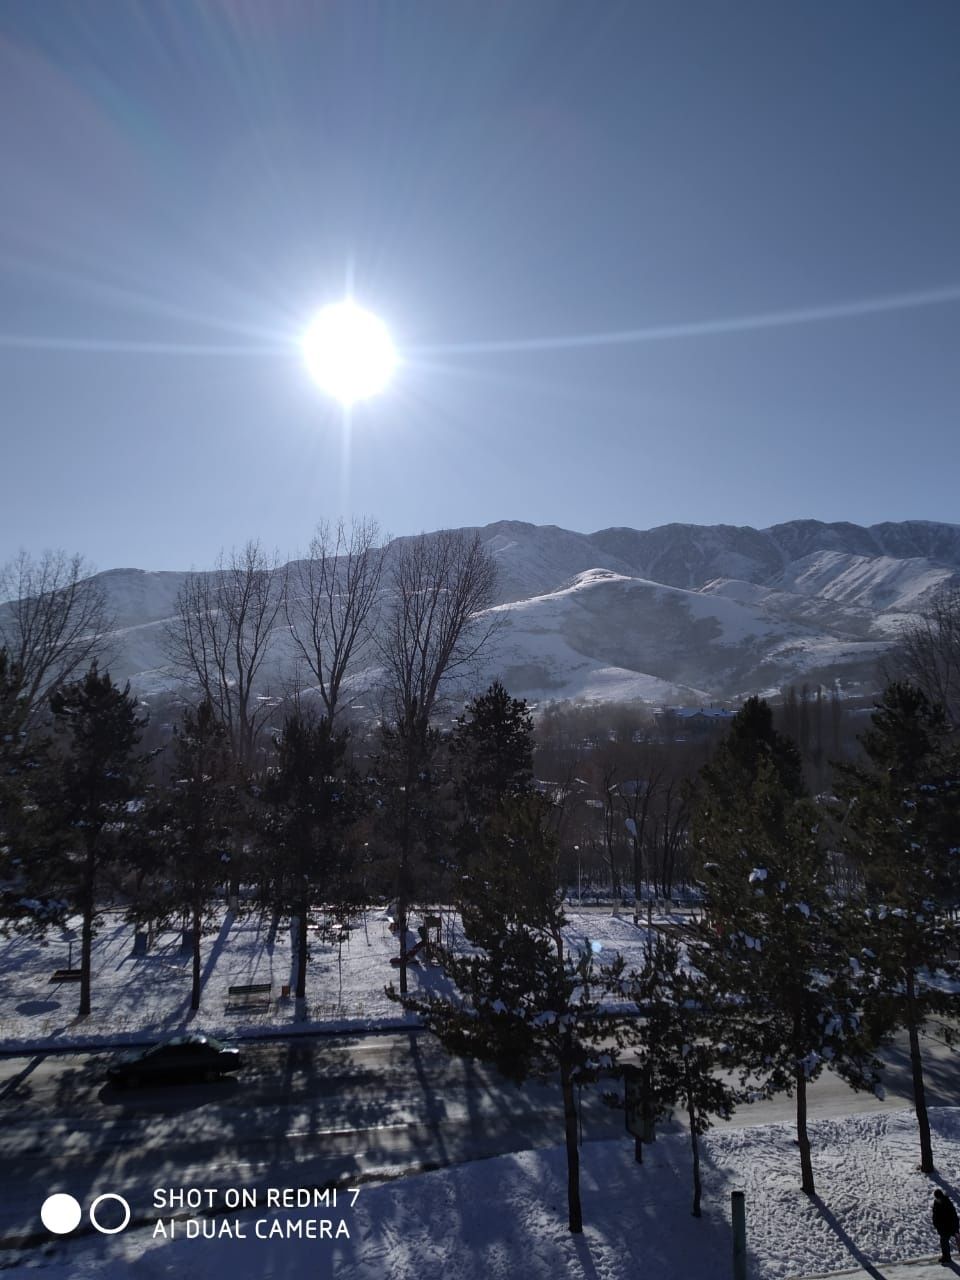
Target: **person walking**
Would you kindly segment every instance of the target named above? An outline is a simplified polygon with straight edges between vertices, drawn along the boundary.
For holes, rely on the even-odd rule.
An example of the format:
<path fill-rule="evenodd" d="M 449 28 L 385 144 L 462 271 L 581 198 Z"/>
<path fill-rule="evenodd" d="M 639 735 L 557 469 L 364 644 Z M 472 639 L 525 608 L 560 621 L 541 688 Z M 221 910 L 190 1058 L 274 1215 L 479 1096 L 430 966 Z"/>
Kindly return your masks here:
<path fill-rule="evenodd" d="M 940 1238 L 941 1253 L 940 1264 L 944 1266 L 950 1265 L 951 1260 L 950 1245 L 950 1238 L 960 1230 L 960 1221 L 955 1207 L 949 1198 L 942 1190 L 937 1189 L 934 1194 L 934 1200 L 932 1210 L 932 1218 L 933 1224 Z"/>

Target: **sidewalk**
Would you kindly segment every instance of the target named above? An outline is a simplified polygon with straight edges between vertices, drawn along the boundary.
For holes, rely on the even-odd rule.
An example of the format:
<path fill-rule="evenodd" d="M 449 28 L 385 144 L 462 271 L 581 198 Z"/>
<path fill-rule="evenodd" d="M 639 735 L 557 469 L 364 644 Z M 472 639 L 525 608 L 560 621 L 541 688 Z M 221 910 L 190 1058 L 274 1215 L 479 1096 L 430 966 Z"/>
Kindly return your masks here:
<path fill-rule="evenodd" d="M 951 1266 L 941 1266 L 936 1257 L 914 1259 L 903 1262 L 876 1262 L 857 1269 L 791 1277 L 787 1280 L 941 1280 L 952 1275 L 960 1276 L 960 1261 L 955 1254 Z"/>

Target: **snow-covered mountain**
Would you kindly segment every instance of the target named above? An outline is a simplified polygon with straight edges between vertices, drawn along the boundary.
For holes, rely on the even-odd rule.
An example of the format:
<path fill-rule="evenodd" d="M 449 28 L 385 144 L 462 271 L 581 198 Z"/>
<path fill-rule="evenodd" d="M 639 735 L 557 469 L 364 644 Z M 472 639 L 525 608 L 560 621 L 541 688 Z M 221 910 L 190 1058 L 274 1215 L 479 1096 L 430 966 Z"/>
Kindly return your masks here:
<path fill-rule="evenodd" d="M 960 526 L 921 521 L 862 526 L 803 520 L 759 530 L 747 527 L 674 524 L 648 530 L 612 528 L 589 534 L 513 521 L 496 522 L 479 530 L 498 567 L 497 634 L 480 679 L 500 675 L 512 693 L 534 700 L 637 700 L 657 704 L 721 699 L 795 682 L 874 682 L 877 660 L 903 626 L 945 585 L 960 584 Z M 164 623 L 174 612 L 177 592 L 189 574 L 118 569 L 99 575 L 118 621 L 111 670 L 147 693 L 173 686 L 161 643 Z M 277 690 L 291 651 L 280 627 L 267 677 Z M 371 674 L 358 673 L 358 688 L 368 684 Z"/>

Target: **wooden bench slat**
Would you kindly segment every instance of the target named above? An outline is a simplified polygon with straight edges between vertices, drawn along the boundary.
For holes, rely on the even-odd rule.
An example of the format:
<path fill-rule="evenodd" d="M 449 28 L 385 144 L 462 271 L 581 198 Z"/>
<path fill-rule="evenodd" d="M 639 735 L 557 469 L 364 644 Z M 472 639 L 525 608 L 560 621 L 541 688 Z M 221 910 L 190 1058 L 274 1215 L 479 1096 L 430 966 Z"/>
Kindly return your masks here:
<path fill-rule="evenodd" d="M 82 971 L 78 969 L 59 969 L 54 972 L 49 979 L 49 983 L 55 983 L 75 981 L 80 981 L 82 978 Z"/>

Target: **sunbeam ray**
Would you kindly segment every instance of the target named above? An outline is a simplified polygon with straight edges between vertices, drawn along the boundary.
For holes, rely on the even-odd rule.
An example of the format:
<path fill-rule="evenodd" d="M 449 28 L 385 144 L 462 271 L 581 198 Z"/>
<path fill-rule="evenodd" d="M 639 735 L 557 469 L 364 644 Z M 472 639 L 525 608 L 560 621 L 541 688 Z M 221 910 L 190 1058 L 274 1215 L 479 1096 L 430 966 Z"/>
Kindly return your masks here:
<path fill-rule="evenodd" d="M 6 349 L 124 355 L 129 354 L 188 356 L 268 357 L 289 356 L 292 344 L 269 346 L 178 343 L 174 342 L 136 341 L 109 338 L 91 339 L 68 337 L 49 337 L 0 333 L 0 349 Z"/>
<path fill-rule="evenodd" d="M 515 353 L 541 350 L 547 351 L 620 345 L 740 332 L 798 325 L 948 304 L 960 301 L 960 285 L 948 285 L 940 288 L 827 305 L 720 319 L 585 334 L 519 339 L 502 339 L 414 347 L 405 353 L 414 357 L 455 354 Z"/>

